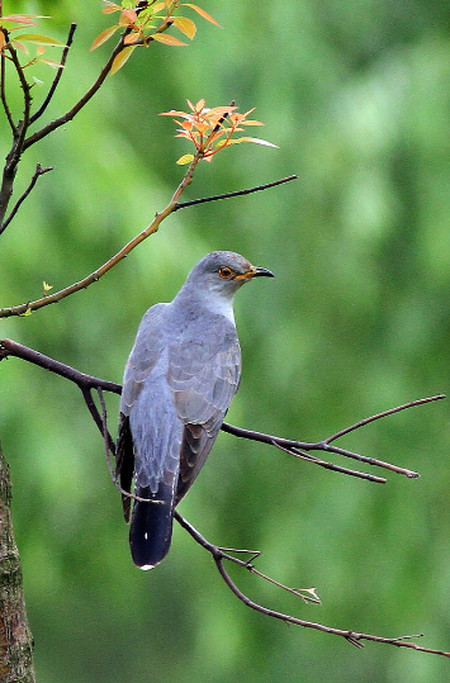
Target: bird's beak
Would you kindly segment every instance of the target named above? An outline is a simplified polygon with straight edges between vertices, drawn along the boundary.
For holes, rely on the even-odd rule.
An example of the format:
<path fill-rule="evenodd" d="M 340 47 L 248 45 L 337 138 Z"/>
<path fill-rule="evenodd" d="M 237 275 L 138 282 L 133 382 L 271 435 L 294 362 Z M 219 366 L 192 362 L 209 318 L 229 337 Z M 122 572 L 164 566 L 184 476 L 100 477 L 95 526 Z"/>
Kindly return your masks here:
<path fill-rule="evenodd" d="M 269 270 L 265 268 L 261 267 L 257 267 L 252 265 L 247 271 L 241 274 L 235 276 L 233 279 L 248 280 L 252 279 L 254 277 L 260 277 L 264 276 L 269 277 L 274 277 L 274 274 Z"/>
<path fill-rule="evenodd" d="M 254 267 L 253 277 L 259 277 L 263 276 L 270 277 L 275 277 L 273 273 L 273 272 L 268 269 L 261 267 Z"/>

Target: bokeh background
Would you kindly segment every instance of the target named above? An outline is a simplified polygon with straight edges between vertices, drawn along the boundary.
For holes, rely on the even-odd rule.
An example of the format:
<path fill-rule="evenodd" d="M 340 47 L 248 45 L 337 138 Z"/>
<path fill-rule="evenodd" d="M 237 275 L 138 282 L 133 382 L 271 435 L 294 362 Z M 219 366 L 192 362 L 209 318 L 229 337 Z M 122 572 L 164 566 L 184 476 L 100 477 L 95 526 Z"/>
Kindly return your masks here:
<path fill-rule="evenodd" d="M 98 284 L 28 317 L 1 320 L 1 337 L 10 337 L 88 373 L 119 382 L 140 318 L 149 305 L 173 298 L 192 265 L 208 251 L 229 248 L 274 271 L 277 279 L 250 284 L 237 296 L 236 313 L 243 351 L 243 382 L 227 418 L 234 424 L 304 440 L 318 440 L 363 417 L 415 398 L 450 390 L 449 61 L 448 10 L 443 2 L 271 0 L 219 3 L 206 0 L 200 3 L 224 28 L 215 28 L 185 8 L 200 30 L 190 47 L 140 49 L 79 116 L 24 156 L 17 183 L 18 192 L 25 187 L 36 163 L 56 166 L 40 183 L 2 239 L 0 254 L 0 306 L 17 304 L 41 296 L 43 279 L 58 289 L 90 273 L 150 222 L 155 211 L 163 209 L 184 172 L 174 162 L 189 146 L 174 137 L 174 124 L 158 113 L 204 97 L 212 107 L 235 99 L 242 112 L 256 106 L 255 116 L 267 124 L 255 132 L 280 146 L 277 150 L 242 144 L 201 165 L 184 199 L 244 188 L 297 172 L 298 181 L 260 194 L 181 210 Z M 371 643 L 361 651 L 337 638 L 274 621 L 245 608 L 224 586 L 208 554 L 177 527 L 168 559 L 150 574 L 139 572 L 131 562 L 118 492 L 111 483 L 101 439 L 75 386 L 16 358 L 0 364 L 0 435 L 13 478 L 15 528 L 23 563 L 27 608 L 35 640 L 37 677 L 43 683 L 186 681 L 352 681 L 436 683 L 448 678 L 448 660 Z M 421 472 L 417 481 L 391 474 L 386 485 L 373 484 L 314 467 L 264 446 L 221 434 L 207 465 L 179 510 L 211 540 L 226 546 L 260 548 L 259 569 L 292 586 L 316 586 L 324 604 L 312 607 L 234 569 L 231 575 L 252 598 L 266 605 L 333 626 L 390 636 L 424 632 L 423 645 L 450 650 L 450 421 L 446 401 L 387 418 L 347 437 L 341 445 Z M 4 10 L 50 15 L 42 31 L 64 40 L 70 21 L 79 25 L 65 75 L 47 115 L 49 120 L 68 108 L 91 84 L 108 53 L 108 45 L 89 54 L 91 40 L 113 20 L 102 14 L 100 1 L 5 2 Z M 43 97 L 54 73 L 45 66 L 37 68 L 36 103 Z M 115 433 L 118 397 L 107 397 L 111 429 Z M 8 128 L 1 120 L 2 155 L 8 150 Z M 17 114 L 21 99 L 11 82 L 10 98 Z"/>

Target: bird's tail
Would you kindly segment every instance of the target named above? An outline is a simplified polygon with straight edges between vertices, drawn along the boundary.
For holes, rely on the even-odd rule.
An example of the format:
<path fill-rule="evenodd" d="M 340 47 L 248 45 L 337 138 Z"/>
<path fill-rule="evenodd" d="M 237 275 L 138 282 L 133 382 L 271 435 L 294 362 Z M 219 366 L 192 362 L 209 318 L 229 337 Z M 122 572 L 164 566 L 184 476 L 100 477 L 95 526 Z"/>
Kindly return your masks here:
<path fill-rule="evenodd" d="M 173 498 L 171 487 L 161 485 L 157 493 L 153 495 L 149 487 L 137 487 L 135 494 L 141 498 L 151 499 L 152 503 L 135 500 L 133 508 L 129 537 L 132 557 L 135 564 L 143 570 L 151 569 L 163 560 L 170 548 L 173 523 Z"/>

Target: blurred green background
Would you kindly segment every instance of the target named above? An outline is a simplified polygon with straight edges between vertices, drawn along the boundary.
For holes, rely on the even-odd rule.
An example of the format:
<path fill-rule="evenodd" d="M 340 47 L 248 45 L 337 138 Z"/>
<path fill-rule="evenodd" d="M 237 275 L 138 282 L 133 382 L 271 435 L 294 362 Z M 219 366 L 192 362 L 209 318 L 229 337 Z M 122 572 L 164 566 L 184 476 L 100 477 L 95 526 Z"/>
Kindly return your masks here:
<path fill-rule="evenodd" d="M 218 29 L 185 9 L 200 30 L 189 48 L 141 48 L 77 118 L 24 155 L 16 188 L 23 191 L 36 164 L 53 165 L 2 237 L 0 253 L 0 307 L 40 297 L 43 279 L 58 289 L 90 273 L 149 223 L 154 213 L 164 207 L 184 172 L 175 162 L 189 145 L 174 138 L 174 124 L 157 113 L 205 97 L 210 107 L 236 101 L 242 112 L 256 106 L 255 116 L 267 125 L 255 133 L 279 145 L 277 150 L 242 144 L 201 165 L 184 199 L 240 189 L 298 172 L 298 181 L 260 194 L 181 210 L 98 284 L 26 318 L 2 319 L 0 336 L 12 338 L 88 373 L 119 382 L 140 318 L 150 304 L 173 297 L 191 266 L 209 250 L 231 249 L 276 272 L 276 280 L 250 284 L 237 297 L 236 314 L 243 352 L 243 382 L 227 418 L 234 424 L 304 440 L 319 440 L 358 419 L 415 398 L 450 390 L 449 61 L 448 10 L 443 2 L 271 0 L 218 3 L 207 0 L 200 3 L 224 28 Z M 447 679 L 449 660 L 371 643 L 360 651 L 338 638 L 273 621 L 246 608 L 224 586 L 209 556 L 177 526 L 168 559 L 150 574 L 138 571 L 131 562 L 118 492 L 111 483 L 101 440 L 75 386 L 13 357 L 0 365 L 0 437 L 12 471 L 15 528 L 23 562 L 27 608 L 35 640 L 37 677 L 41 683 L 183 681 L 349 681 L 436 683 Z M 312 621 L 388 636 L 425 632 L 421 645 L 450 650 L 449 411 L 446 401 L 396 415 L 348 436 L 341 445 L 421 472 L 417 481 L 391 474 L 386 485 L 373 484 L 314 467 L 267 447 L 221 434 L 207 465 L 179 510 L 211 540 L 224 545 L 261 549 L 258 569 L 291 586 L 316 586 L 324 605 L 311 607 L 231 567 L 233 578 L 254 600 Z M 70 21 L 80 24 L 64 77 L 46 117 L 48 121 L 68 108 L 91 84 L 108 53 L 108 45 L 89 54 L 91 40 L 113 20 L 100 12 L 100 1 L 5 2 L 4 12 L 22 11 L 53 15 L 40 30 L 64 40 Z M 34 73 L 46 83 L 33 93 L 38 104 L 54 74 L 44 65 Z M 111 429 L 115 433 L 117 396 L 107 397 Z M 8 128 L 1 120 L 2 155 L 8 150 Z M 11 84 L 10 98 L 18 116 L 20 99 Z"/>

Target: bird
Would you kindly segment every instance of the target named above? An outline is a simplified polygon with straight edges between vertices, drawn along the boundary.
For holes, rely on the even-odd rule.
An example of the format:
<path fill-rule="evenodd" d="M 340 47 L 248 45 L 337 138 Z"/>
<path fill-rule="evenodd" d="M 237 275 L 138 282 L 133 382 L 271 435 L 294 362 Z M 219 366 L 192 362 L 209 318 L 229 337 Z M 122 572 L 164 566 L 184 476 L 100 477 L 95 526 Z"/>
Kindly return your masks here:
<path fill-rule="evenodd" d="M 144 315 L 125 368 L 119 415 L 119 424 L 116 453 L 116 473 L 121 489 L 125 520 L 130 522 L 129 541 L 133 562 L 143 570 L 151 569 L 160 563 L 168 553 L 171 543 L 174 509 L 193 484 L 213 446 L 230 404 L 239 386 L 241 375 L 241 351 L 236 329 L 233 307 L 234 295 L 241 286 L 256 277 L 275 277 L 269 269 L 254 266 L 240 254 L 229 251 L 215 251 L 202 258 L 193 268 L 172 302 L 154 304 Z M 130 495 L 134 481 L 134 494 Z"/>

